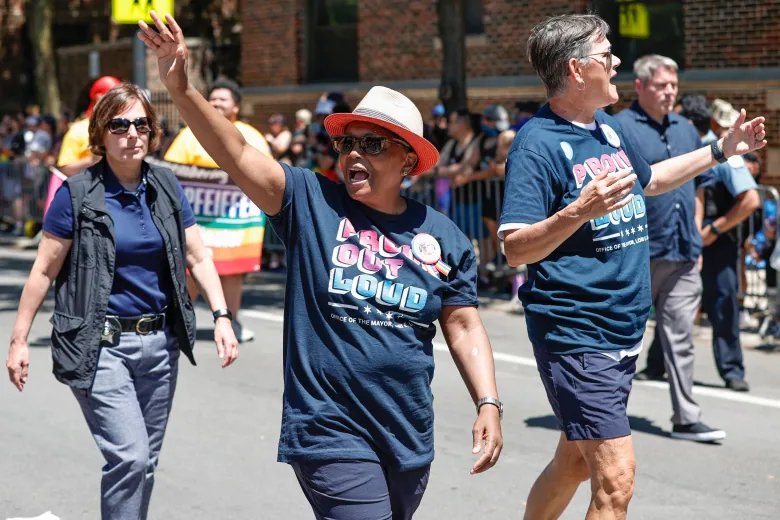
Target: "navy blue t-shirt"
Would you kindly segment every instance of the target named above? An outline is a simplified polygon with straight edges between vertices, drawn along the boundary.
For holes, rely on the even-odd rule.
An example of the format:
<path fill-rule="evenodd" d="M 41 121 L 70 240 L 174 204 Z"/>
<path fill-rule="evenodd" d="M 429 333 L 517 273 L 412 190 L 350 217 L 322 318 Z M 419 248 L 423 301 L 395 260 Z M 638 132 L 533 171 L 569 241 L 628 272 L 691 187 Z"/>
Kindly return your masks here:
<path fill-rule="evenodd" d="M 113 223 L 116 248 L 116 266 L 106 314 L 124 317 L 132 317 L 148 313 L 159 313 L 169 304 L 173 291 L 162 236 L 152 220 L 147 194 L 146 171 L 144 166 L 144 176 L 135 193 L 123 188 L 116 177 L 106 164 L 104 175 L 106 209 Z M 69 185 L 67 180 L 55 195 L 45 217 L 43 229 L 59 238 L 73 239 L 74 223 Z M 194 214 L 181 186 L 177 183 L 178 195 L 181 203 L 183 225 L 185 229 L 195 224 Z"/>
<path fill-rule="evenodd" d="M 649 230 L 651 259 L 660 259 L 681 262 L 695 262 L 701 253 L 702 241 L 695 219 L 695 210 L 696 188 L 701 176 L 667 192 L 647 199 L 647 215 Z M 695 128 L 686 118 L 674 113 L 667 114 L 661 124 L 650 117 L 636 101 L 632 106 L 622 111 L 615 117 L 619 122 L 630 146 L 651 165 L 676 156 L 682 155 L 702 147 L 702 143 Z"/>
<path fill-rule="evenodd" d="M 344 187 L 310 171 L 284 165 L 286 181 L 282 210 L 269 220 L 287 248 L 287 278 L 284 333 L 284 399 L 278 458 L 282 463 L 309 460 L 365 460 L 386 463 L 403 470 L 423 467 L 433 459 L 433 417 L 431 384 L 434 367 L 432 342 L 443 306 L 477 306 L 476 283 L 477 262 L 471 244 L 454 223 L 432 208 L 407 199 L 407 210 L 401 215 L 382 214 L 350 198 Z M 412 248 L 413 243 L 430 252 L 439 246 L 441 254 L 419 260 Z M 438 264 L 426 263 L 441 258 Z"/>
<path fill-rule="evenodd" d="M 644 188 L 650 181 L 651 171 L 648 164 L 624 145 L 625 141 L 617 120 L 597 110 L 595 131 L 579 127 L 555 115 L 546 104 L 518 133 L 508 155 L 505 194 L 500 229 L 541 222 L 575 201 L 586 184 L 605 169 L 612 171 L 633 170 L 639 178 L 632 191 L 633 199 L 623 208 L 585 224 L 543 260 L 528 266 L 529 278 L 518 291 L 525 308 L 528 333 L 531 341 L 554 352 L 565 353 L 620 350 L 635 347 L 643 336 L 650 305 L 648 240 Z"/>

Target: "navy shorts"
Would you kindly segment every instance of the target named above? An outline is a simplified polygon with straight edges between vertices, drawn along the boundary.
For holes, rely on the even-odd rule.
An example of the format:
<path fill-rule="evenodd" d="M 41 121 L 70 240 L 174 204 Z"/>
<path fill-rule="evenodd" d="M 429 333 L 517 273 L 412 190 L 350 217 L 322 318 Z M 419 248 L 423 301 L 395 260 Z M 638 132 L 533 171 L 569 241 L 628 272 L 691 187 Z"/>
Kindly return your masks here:
<path fill-rule="evenodd" d="M 430 465 L 407 471 L 400 471 L 376 462 L 364 461 L 310 461 L 291 463 L 301 487 L 311 505 L 317 520 L 410 520 L 419 506 L 428 483 Z"/>
<path fill-rule="evenodd" d="M 569 441 L 609 439 L 627 436 L 631 433 L 627 413 L 627 403 L 636 366 L 637 356 L 627 356 L 618 361 L 602 353 L 592 352 L 569 354 L 556 354 L 548 352 L 544 347 L 533 345 L 538 369 L 548 397 L 561 429 Z"/>

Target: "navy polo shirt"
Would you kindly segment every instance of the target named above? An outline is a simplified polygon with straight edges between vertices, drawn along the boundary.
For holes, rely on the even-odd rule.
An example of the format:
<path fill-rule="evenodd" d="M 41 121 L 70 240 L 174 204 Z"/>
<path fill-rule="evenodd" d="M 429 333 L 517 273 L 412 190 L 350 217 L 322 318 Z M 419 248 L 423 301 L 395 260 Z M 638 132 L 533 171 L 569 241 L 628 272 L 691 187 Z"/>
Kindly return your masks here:
<path fill-rule="evenodd" d="M 116 266 L 112 288 L 107 307 L 107 314 L 128 317 L 149 313 L 159 313 L 169 305 L 173 290 L 162 237 L 152 219 L 146 177 L 149 168 L 144 164 L 142 180 L 136 191 L 129 191 L 124 188 L 107 165 L 104 169 L 105 202 L 107 211 L 113 222 L 116 248 Z M 57 192 L 45 217 L 43 229 L 55 236 L 66 239 L 73 239 L 74 223 L 69 186 L 67 181 Z M 182 209 L 182 218 L 185 229 L 195 224 L 193 213 L 181 186 L 177 184 L 178 193 Z"/>
<path fill-rule="evenodd" d="M 699 178 L 668 192 L 657 196 L 646 197 L 650 258 L 654 260 L 660 259 L 672 261 L 696 261 L 702 251 L 702 240 L 695 222 L 695 194 Z M 676 156 L 682 155 L 702 147 L 702 143 L 694 126 L 685 118 L 675 113 L 668 114 L 660 124 L 646 113 L 636 101 L 631 107 L 620 112 L 616 117 L 632 149 L 651 165 Z"/>

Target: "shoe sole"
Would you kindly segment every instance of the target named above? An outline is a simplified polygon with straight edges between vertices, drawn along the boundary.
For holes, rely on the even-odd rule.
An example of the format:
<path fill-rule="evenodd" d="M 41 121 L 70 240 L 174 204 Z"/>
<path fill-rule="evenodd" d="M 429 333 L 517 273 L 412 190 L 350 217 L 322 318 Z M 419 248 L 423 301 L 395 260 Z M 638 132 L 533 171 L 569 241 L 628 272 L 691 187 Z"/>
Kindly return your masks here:
<path fill-rule="evenodd" d="M 726 432 L 722 431 L 712 431 L 714 432 L 700 433 L 691 433 L 671 432 L 671 437 L 676 439 L 693 441 L 698 442 L 713 442 L 722 440 L 726 438 Z"/>

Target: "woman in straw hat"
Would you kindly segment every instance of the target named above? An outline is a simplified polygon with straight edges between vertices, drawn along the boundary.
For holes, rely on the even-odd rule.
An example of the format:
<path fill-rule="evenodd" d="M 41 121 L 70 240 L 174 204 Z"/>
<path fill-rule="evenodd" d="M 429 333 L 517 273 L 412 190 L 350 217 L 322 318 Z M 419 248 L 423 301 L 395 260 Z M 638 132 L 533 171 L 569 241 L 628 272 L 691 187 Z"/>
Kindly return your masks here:
<path fill-rule="evenodd" d="M 526 313 L 526 323 L 542 380 L 562 431 L 552 460 L 534 484 L 527 501 L 525 518 L 559 518 L 581 482 L 590 479 L 591 500 L 586 518 L 624 518 L 633 492 L 635 461 L 626 406 L 650 306 L 650 267 L 644 198 L 672 190 L 732 155 L 765 146 L 764 117 L 747 122 L 743 110 L 726 138 L 704 148 L 649 166 L 626 140 L 617 121 L 600 109 L 619 100 L 613 80 L 621 60 L 611 52 L 607 24 L 596 15 L 561 15 L 542 22 L 533 29 L 527 44 L 530 63 L 545 84 L 549 101 L 520 130 L 508 155 L 505 198 L 499 230 L 510 265 L 529 264 L 529 278 L 519 291 Z"/>
<path fill-rule="evenodd" d="M 423 123 L 418 109 L 404 95 L 383 87 L 373 87 L 352 113 L 331 114 L 325 121 L 345 179 L 340 185 L 309 171 L 274 162 L 247 145 L 239 133 L 218 114 L 188 82 L 186 70 L 187 51 L 180 28 L 169 15 L 164 23 L 153 13 L 156 30 L 141 22 L 139 37 L 156 53 L 161 77 L 184 119 L 212 157 L 269 217 L 277 233 L 286 244 L 288 259 L 284 335 L 284 399 L 278 461 L 290 463 L 318 519 L 410 518 L 419 505 L 433 458 L 433 413 L 430 383 L 433 373 L 432 343 L 438 319 L 452 354 L 478 410 L 473 428 L 473 454 L 480 454 L 470 471 L 478 474 L 494 465 L 502 449 L 499 402 L 491 348 L 478 312 L 475 284 L 477 263 L 470 243 L 453 223 L 432 209 L 400 196 L 401 179 L 429 170 L 439 159 L 435 147 L 422 137 Z"/>

